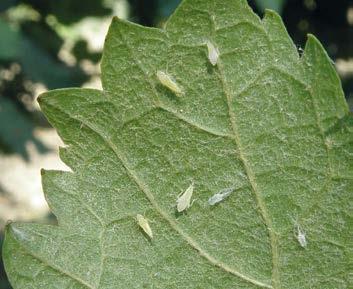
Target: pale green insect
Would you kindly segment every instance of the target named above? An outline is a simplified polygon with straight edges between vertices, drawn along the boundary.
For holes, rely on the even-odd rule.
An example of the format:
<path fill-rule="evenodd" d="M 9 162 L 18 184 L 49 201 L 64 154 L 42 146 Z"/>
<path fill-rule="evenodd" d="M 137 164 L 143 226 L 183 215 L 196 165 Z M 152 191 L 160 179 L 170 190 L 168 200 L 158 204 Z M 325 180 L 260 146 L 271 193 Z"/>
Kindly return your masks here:
<path fill-rule="evenodd" d="M 180 197 L 178 197 L 177 202 L 177 210 L 179 213 L 187 209 L 192 205 L 191 200 L 194 188 L 194 184 L 192 181 L 192 183 Z"/>
<path fill-rule="evenodd" d="M 151 240 L 153 237 L 153 235 L 152 230 L 146 218 L 144 218 L 141 214 L 137 214 L 136 217 L 137 222 L 138 224 L 148 236 Z"/>
<path fill-rule="evenodd" d="M 297 224 L 296 227 L 297 225 L 297 239 L 301 247 L 305 248 L 307 245 L 307 241 L 305 232 L 303 231 L 301 227 Z"/>
<path fill-rule="evenodd" d="M 219 52 L 217 48 L 209 41 L 207 41 L 208 54 L 208 58 L 211 64 L 214 66 L 217 64 L 219 56 Z"/>
<path fill-rule="evenodd" d="M 228 197 L 230 196 L 230 195 L 234 190 L 234 188 L 226 188 L 215 194 L 211 197 L 208 200 L 209 205 L 213 206 L 224 200 Z"/>
<path fill-rule="evenodd" d="M 171 76 L 166 73 L 162 71 L 157 71 L 156 75 L 161 84 L 166 87 L 173 92 L 178 96 L 180 96 L 183 94 L 183 90 L 181 88 L 175 81 Z"/>

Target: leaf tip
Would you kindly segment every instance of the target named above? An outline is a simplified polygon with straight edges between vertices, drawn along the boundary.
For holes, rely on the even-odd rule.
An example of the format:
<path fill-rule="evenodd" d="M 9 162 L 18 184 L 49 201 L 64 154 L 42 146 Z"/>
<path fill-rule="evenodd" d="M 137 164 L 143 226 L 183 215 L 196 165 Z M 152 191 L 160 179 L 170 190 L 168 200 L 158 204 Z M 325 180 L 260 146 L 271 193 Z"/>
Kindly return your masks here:
<path fill-rule="evenodd" d="M 45 92 L 41 94 L 37 97 L 37 101 L 41 109 L 44 109 L 42 108 L 46 105 L 48 98 L 48 96 L 50 92 Z"/>
<path fill-rule="evenodd" d="M 313 58 L 316 59 L 319 57 L 323 57 L 327 59 L 328 61 L 332 63 L 332 61 L 330 57 L 327 53 L 325 49 L 317 37 L 316 37 L 312 34 L 307 34 L 307 39 L 304 51 L 304 57 L 305 55 L 307 59 Z"/>
<path fill-rule="evenodd" d="M 307 39 L 305 47 L 305 51 L 313 49 L 318 49 L 318 47 L 321 51 L 325 51 L 325 50 L 321 43 L 318 39 L 317 37 L 316 37 L 312 34 L 307 34 Z"/>
<path fill-rule="evenodd" d="M 308 34 L 307 35 L 307 44 L 320 44 L 319 40 L 312 34 L 310 33 Z"/>
<path fill-rule="evenodd" d="M 38 104 L 41 106 L 43 102 L 43 94 L 42 94 L 38 96 L 37 99 Z"/>
<path fill-rule="evenodd" d="M 278 19 L 280 20 L 281 18 L 279 14 L 275 11 L 271 9 L 265 9 L 264 15 L 264 19 L 266 19 L 273 18 Z"/>

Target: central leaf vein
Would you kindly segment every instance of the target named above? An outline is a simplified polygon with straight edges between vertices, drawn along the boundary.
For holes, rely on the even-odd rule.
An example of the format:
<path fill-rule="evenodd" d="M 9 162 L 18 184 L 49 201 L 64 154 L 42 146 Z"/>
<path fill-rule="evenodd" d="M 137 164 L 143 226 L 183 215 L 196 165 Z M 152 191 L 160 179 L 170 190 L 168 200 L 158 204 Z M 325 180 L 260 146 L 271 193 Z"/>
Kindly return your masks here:
<path fill-rule="evenodd" d="M 172 229 L 176 231 L 186 242 L 188 244 L 213 265 L 227 272 L 259 287 L 264 288 L 273 288 L 272 286 L 259 281 L 252 277 L 244 274 L 230 267 L 226 264 L 218 260 L 214 257 L 205 251 L 195 240 L 182 230 L 178 224 L 170 217 L 168 213 L 163 210 L 158 204 L 153 195 L 149 190 L 147 185 L 139 178 L 137 174 L 129 165 L 128 161 L 124 158 L 123 154 L 119 151 L 117 147 L 109 138 L 105 137 L 100 131 L 95 128 L 90 124 L 64 111 L 59 108 L 58 109 L 64 114 L 70 118 L 83 124 L 100 138 L 102 139 L 107 146 L 113 153 L 117 158 L 126 171 L 131 180 L 135 183 L 146 196 L 152 205 L 159 214 L 168 222 Z"/>

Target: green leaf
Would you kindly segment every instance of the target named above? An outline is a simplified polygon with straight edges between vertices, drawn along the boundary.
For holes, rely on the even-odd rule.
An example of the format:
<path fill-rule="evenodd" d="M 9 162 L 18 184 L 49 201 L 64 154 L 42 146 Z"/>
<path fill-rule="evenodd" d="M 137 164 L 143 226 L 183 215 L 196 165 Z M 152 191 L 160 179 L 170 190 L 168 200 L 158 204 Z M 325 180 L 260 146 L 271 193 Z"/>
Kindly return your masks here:
<path fill-rule="evenodd" d="M 60 152 L 62 160 L 71 167 L 72 172 L 43 171 L 43 185 L 49 205 L 58 219 L 58 226 L 13 223 L 7 226 L 4 253 L 5 266 L 14 288 L 87 288 L 91 289 L 126 288 L 291 288 L 351 288 L 353 284 L 352 216 L 353 170 L 353 121 L 348 111 L 337 73 L 323 48 L 313 36 L 309 36 L 304 55 L 300 58 L 278 15 L 268 11 L 262 21 L 253 13 L 244 0 L 186 0 L 179 7 L 162 30 L 143 27 L 114 18 L 107 37 L 102 62 L 102 81 L 104 90 L 70 89 L 51 91 L 40 98 L 41 108 L 67 145 Z M 179 215 L 176 211 L 176 199 L 193 183 L 193 205 Z M 177 95 L 159 82 L 156 71 L 166 72 L 182 92 Z M 226 199 L 212 207 L 207 201 L 210 197 L 229 188 L 236 188 Z M 148 222 L 153 234 L 151 240 L 135 220 L 138 213 Z M 218 64 L 212 65 L 208 58 L 208 41 L 219 53 Z"/>

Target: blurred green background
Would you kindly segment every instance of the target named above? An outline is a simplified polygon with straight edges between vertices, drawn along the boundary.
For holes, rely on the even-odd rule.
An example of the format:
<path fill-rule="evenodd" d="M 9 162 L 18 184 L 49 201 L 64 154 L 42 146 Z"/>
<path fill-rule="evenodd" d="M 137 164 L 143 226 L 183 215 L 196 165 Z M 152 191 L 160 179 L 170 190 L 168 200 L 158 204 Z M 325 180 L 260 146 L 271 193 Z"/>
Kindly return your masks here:
<path fill-rule="evenodd" d="M 56 169 L 66 169 L 57 156 L 57 148 L 61 143 L 56 134 L 42 115 L 35 100 L 40 93 L 50 89 L 69 87 L 87 87 L 100 88 L 100 77 L 99 64 L 105 35 L 113 15 L 149 26 L 160 26 L 179 4 L 180 0 L 6 0 L 0 0 L 0 249 L 3 228 L 7 220 L 55 222 L 54 218 L 49 215 L 41 190 L 39 169 L 42 167 Z M 319 38 L 335 63 L 341 78 L 346 96 L 351 108 L 353 107 L 353 0 L 328 1 L 320 0 L 250 0 L 249 4 L 261 17 L 265 8 L 273 9 L 282 15 L 284 22 L 300 53 L 304 47 L 307 33 L 313 33 Z M 0 261 L 0 289 L 10 289 L 3 267 Z"/>

